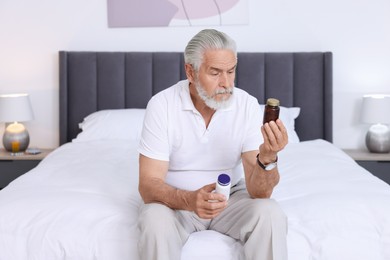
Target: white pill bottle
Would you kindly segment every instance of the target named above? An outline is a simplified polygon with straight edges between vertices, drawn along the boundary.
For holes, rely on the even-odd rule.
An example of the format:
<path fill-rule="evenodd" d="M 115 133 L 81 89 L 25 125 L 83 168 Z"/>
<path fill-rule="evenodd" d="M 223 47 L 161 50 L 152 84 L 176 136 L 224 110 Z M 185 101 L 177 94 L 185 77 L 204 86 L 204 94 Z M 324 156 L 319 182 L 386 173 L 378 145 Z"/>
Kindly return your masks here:
<path fill-rule="evenodd" d="M 225 195 L 227 201 L 229 199 L 230 193 L 231 183 L 231 179 L 229 175 L 223 173 L 219 175 L 216 184 L 216 188 L 215 192 L 221 194 Z"/>

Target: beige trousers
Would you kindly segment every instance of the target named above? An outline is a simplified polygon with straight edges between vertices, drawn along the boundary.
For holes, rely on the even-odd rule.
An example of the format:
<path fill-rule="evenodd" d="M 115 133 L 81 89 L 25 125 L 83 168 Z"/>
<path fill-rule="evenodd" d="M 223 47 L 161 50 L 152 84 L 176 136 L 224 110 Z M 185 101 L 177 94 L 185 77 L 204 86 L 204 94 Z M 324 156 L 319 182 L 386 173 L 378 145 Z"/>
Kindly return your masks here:
<path fill-rule="evenodd" d="M 287 219 L 280 207 L 273 199 L 251 199 L 246 190 L 244 181 L 231 188 L 231 195 L 227 207 L 222 213 L 212 220 L 201 219 L 193 212 L 178 210 L 173 210 L 161 204 L 153 203 L 143 205 L 140 212 L 139 221 L 139 226 L 141 231 L 141 235 L 138 246 L 141 260 L 180 260 L 182 248 L 191 233 L 204 230 L 213 230 L 227 235 L 244 243 L 244 260 L 287 260 L 287 244 L 286 240 L 287 230 Z"/>

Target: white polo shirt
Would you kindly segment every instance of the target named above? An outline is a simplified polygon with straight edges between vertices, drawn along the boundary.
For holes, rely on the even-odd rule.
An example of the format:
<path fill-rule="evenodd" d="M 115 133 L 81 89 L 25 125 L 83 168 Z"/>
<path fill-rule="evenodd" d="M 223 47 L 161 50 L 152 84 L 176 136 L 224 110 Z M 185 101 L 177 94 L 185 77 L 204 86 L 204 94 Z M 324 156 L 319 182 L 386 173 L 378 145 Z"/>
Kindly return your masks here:
<path fill-rule="evenodd" d="M 152 97 L 148 104 L 145 116 L 141 139 L 138 151 L 146 157 L 170 162 L 166 179 L 167 183 L 178 188 L 188 190 L 196 190 L 208 184 L 216 182 L 219 173 L 228 173 L 232 179 L 232 185 L 236 184 L 243 176 L 243 170 L 241 162 L 241 153 L 248 151 L 257 150 L 263 140 L 260 128 L 262 124 L 262 117 L 257 99 L 239 88 L 235 88 L 232 97 L 233 101 L 229 108 L 216 110 L 207 129 L 202 116 L 195 108 L 190 96 L 188 80 L 183 80 L 169 88 L 162 91 Z"/>

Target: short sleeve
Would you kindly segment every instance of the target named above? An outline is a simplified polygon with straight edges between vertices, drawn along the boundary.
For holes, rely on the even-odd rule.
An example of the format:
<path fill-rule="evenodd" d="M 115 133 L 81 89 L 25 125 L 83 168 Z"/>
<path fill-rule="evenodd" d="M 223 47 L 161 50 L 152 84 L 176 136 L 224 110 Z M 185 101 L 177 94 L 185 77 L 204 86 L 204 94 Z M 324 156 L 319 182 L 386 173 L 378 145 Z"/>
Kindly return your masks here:
<path fill-rule="evenodd" d="M 151 99 L 148 103 L 145 115 L 140 142 L 138 148 L 138 152 L 147 157 L 158 160 L 169 161 L 169 142 L 168 133 L 167 110 L 167 102 L 163 99 L 161 95 L 157 95 Z"/>

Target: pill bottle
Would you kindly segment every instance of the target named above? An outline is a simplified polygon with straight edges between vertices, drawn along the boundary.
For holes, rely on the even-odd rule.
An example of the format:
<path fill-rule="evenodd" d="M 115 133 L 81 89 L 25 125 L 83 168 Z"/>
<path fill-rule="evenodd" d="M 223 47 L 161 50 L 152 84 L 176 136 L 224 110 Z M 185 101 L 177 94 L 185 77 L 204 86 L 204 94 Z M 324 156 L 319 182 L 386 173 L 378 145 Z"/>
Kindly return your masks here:
<path fill-rule="evenodd" d="M 217 193 L 225 195 L 227 201 L 229 199 L 230 193 L 231 183 L 231 179 L 229 175 L 223 173 L 219 175 L 216 184 L 216 193 Z"/>
<path fill-rule="evenodd" d="M 279 118 L 280 106 L 279 108 L 280 102 L 278 99 L 273 98 L 269 98 L 266 103 L 264 111 L 263 122 L 263 124 L 267 123 L 271 121 L 275 121 Z"/>

